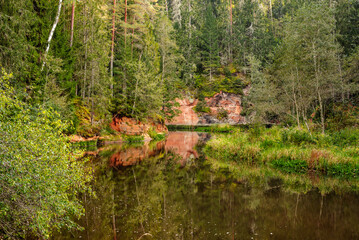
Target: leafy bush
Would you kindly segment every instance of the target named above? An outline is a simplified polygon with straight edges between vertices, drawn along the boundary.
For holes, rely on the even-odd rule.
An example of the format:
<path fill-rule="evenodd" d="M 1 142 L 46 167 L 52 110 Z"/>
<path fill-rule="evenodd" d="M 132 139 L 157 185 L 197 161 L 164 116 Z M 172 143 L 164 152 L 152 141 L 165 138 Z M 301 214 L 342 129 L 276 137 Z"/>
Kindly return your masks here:
<path fill-rule="evenodd" d="M 333 145 L 342 146 L 348 146 L 352 145 L 357 146 L 359 145 L 359 130 L 357 129 L 345 129 L 338 132 L 333 132 L 335 133 L 330 134 L 331 138 L 331 142 Z"/>
<path fill-rule="evenodd" d="M 17 100 L 14 96 L 13 90 L 8 83 L 10 76 L 3 71 L 0 80 L 0 188 L 0 221 L 2 238 L 18 239 L 27 237 L 34 238 L 48 239 L 54 229 L 59 229 L 63 227 L 76 228 L 77 224 L 73 221 L 72 217 L 80 217 L 83 213 L 81 202 L 77 199 L 78 193 L 89 190 L 86 185 L 91 179 L 89 172 L 85 170 L 84 161 L 76 160 L 82 152 L 73 152 L 67 138 L 62 133 L 67 127 L 65 123 L 61 121 L 58 114 L 50 109 L 45 109 L 40 106 L 32 107 Z"/>
<path fill-rule="evenodd" d="M 224 67 L 223 72 L 224 70 L 224 75 L 228 78 L 230 78 L 232 76 L 231 69 L 230 71 L 229 67 Z"/>
<path fill-rule="evenodd" d="M 359 108 L 355 106 L 349 105 L 334 105 L 333 107 L 329 107 L 327 108 L 331 110 L 328 117 L 327 118 L 327 125 L 329 129 L 338 131 L 343 129 L 357 125 L 358 127 L 359 123 Z"/>

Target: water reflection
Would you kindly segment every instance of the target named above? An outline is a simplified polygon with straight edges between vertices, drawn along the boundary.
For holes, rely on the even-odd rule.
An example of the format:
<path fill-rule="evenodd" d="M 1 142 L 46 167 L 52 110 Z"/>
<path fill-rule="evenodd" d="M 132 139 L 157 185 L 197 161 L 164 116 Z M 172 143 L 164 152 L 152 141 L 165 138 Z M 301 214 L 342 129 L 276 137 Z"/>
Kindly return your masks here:
<path fill-rule="evenodd" d="M 110 166 L 114 167 L 118 167 L 122 166 L 125 167 L 134 165 L 140 162 L 146 158 L 147 158 L 159 155 L 163 150 L 165 145 L 165 142 L 158 142 L 151 146 L 149 145 L 151 144 L 147 142 L 140 146 L 134 147 L 127 147 L 119 146 L 117 151 L 110 157 Z"/>
<path fill-rule="evenodd" d="M 118 149 L 114 153 L 104 154 L 93 163 L 96 168 L 96 180 L 92 185 L 97 194 L 97 198 L 84 195 L 82 199 L 86 209 L 86 215 L 79 221 L 85 231 L 64 232 L 54 239 L 147 239 L 204 239 L 208 240 L 233 239 L 359 239 L 359 197 L 355 194 L 333 194 L 322 195 L 315 189 L 305 194 L 289 193 L 283 190 L 281 181 L 274 179 L 266 183 L 255 186 L 244 183 L 239 184 L 217 172 L 212 172 L 201 150 L 201 146 L 209 136 L 195 133 L 171 133 L 167 141 L 123 151 Z"/>
<path fill-rule="evenodd" d="M 131 166 L 136 164 L 147 158 L 157 156 L 164 152 L 168 153 L 171 152 L 175 154 L 179 157 L 179 162 L 183 167 L 188 162 L 199 157 L 198 153 L 195 148 L 199 141 L 206 142 L 210 137 L 210 135 L 205 133 L 189 132 L 170 132 L 167 137 L 164 141 L 152 143 L 146 142 L 142 145 L 135 147 L 136 146 L 117 145 L 115 149 L 110 150 L 115 152 L 110 158 L 110 166 L 115 167 L 122 167 Z"/>

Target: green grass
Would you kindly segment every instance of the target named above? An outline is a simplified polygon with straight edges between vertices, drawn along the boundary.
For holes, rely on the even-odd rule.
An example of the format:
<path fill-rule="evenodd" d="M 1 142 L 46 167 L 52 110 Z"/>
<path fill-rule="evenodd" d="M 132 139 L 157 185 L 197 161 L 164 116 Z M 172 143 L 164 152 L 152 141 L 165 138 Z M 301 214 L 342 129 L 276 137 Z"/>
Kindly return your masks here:
<path fill-rule="evenodd" d="M 277 175 L 277 170 L 282 174 L 298 175 L 309 174 L 315 174 L 322 177 L 327 177 L 345 180 L 359 180 L 359 147 L 358 143 L 359 129 L 348 129 L 323 135 L 319 133 L 309 133 L 303 130 L 295 129 L 282 129 L 278 127 L 268 129 L 257 127 L 259 128 L 251 128 L 245 131 L 237 129 L 231 134 L 217 135 L 208 142 L 204 150 L 208 157 L 212 159 L 212 162 L 220 162 L 222 165 L 231 166 L 232 170 L 241 169 L 242 176 L 247 175 L 255 169 L 260 172 L 264 169 L 267 175 Z M 263 176 L 263 172 L 257 174 Z"/>

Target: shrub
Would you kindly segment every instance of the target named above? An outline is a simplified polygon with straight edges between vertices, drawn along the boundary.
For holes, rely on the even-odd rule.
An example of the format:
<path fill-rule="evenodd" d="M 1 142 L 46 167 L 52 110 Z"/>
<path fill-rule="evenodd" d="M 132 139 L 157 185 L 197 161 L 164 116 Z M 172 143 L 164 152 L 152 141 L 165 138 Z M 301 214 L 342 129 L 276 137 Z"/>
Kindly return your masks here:
<path fill-rule="evenodd" d="M 232 76 L 231 69 L 230 71 L 229 67 L 224 67 L 224 73 L 227 78 L 230 78 Z"/>
<path fill-rule="evenodd" d="M 338 132 L 333 132 L 335 133 L 330 134 L 331 138 L 331 142 L 333 145 L 342 146 L 355 146 L 359 145 L 359 130 L 357 129 L 352 129 L 348 128 L 350 129 L 345 129 Z"/>
<path fill-rule="evenodd" d="M 13 89 L 9 86 L 7 81 L 8 75 L 3 72 L 0 82 L 0 190 L 0 221 L 2 237 L 12 239 L 35 238 L 48 239 L 54 229 L 59 229 L 63 227 L 74 228 L 78 226 L 72 218 L 81 216 L 84 210 L 80 202 L 77 198 L 79 192 L 88 190 L 86 185 L 90 180 L 90 176 L 85 169 L 84 162 L 76 159 L 82 152 L 73 152 L 67 137 L 62 134 L 67 127 L 56 112 L 51 109 L 37 108 L 27 105 L 17 100 L 13 95 Z"/>

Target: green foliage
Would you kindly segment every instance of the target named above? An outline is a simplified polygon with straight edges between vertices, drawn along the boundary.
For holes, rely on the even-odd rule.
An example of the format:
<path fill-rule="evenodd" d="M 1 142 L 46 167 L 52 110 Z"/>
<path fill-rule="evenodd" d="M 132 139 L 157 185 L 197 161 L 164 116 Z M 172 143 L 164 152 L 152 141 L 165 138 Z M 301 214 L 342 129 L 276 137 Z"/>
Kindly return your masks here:
<path fill-rule="evenodd" d="M 153 139 L 152 140 L 156 141 L 160 141 L 164 139 L 165 139 L 166 135 L 165 137 L 165 134 L 161 134 L 157 133 L 154 129 L 150 129 L 148 132 L 149 136 Z"/>
<path fill-rule="evenodd" d="M 335 15 L 337 23 L 336 24 L 336 29 L 340 35 L 338 36 L 338 40 L 343 47 L 344 54 L 348 55 L 354 50 L 356 46 L 359 46 L 359 32 L 358 28 L 351 27 L 359 24 L 359 2 L 354 0 L 341 0 L 343 1 L 338 1 L 338 5 L 336 7 Z"/>
<path fill-rule="evenodd" d="M 218 161 L 238 163 L 238 168 L 246 168 L 250 166 L 255 166 L 261 168 L 269 168 L 269 171 L 279 170 L 284 173 L 302 174 L 303 173 L 314 172 L 319 175 L 333 177 L 337 177 L 343 179 L 355 179 L 359 177 L 357 173 L 359 157 L 358 140 L 357 129 L 347 129 L 340 132 L 327 134 L 312 133 L 311 136 L 307 131 L 296 129 L 281 129 L 277 127 L 270 129 L 255 127 L 248 130 L 239 132 L 238 130 L 229 135 L 220 135 L 213 138 L 208 142 L 205 148 L 205 153 L 210 157 Z"/>
<path fill-rule="evenodd" d="M 207 106 L 205 101 L 199 101 L 197 105 L 195 106 L 194 111 L 198 113 L 210 113 L 211 111 L 209 107 Z"/>
<path fill-rule="evenodd" d="M 140 143 L 141 141 L 141 144 L 144 140 L 144 136 L 138 136 L 124 135 L 124 141 L 128 143 Z"/>
<path fill-rule="evenodd" d="M 196 74 L 194 78 L 195 78 L 195 83 L 194 87 L 196 88 L 196 93 L 198 98 L 205 97 L 213 97 L 216 93 L 223 92 L 231 93 L 239 95 L 243 95 L 243 89 L 248 86 L 249 82 L 245 78 L 245 77 L 238 72 L 233 73 L 234 76 L 227 77 L 223 74 L 219 72 L 220 73 L 213 73 L 211 82 L 208 77 L 203 74 Z"/>
<path fill-rule="evenodd" d="M 226 110 L 222 108 L 220 109 L 218 109 L 217 118 L 218 119 L 220 120 L 225 119 L 228 117 L 228 114 L 227 110 Z"/>
<path fill-rule="evenodd" d="M 304 160 L 300 160 L 288 158 L 280 158 L 272 161 L 271 164 L 274 168 L 280 169 L 282 171 L 286 173 L 306 173 L 308 170 L 307 162 Z"/>
<path fill-rule="evenodd" d="M 0 234 L 4 237 L 15 239 L 32 236 L 47 239 L 51 236 L 52 231 L 56 229 L 78 227 L 73 218 L 80 217 L 83 213 L 83 207 L 77 198 L 79 193 L 91 190 L 85 185 L 90 179 L 90 173 L 85 167 L 83 161 L 77 159 L 81 153 L 77 151 L 73 152 L 67 138 L 62 133 L 67 127 L 65 123 L 61 121 L 58 114 L 53 110 L 40 107 L 35 108 L 21 102 L 14 97 L 13 90 L 10 86 L 8 80 L 12 77 L 3 71 L 0 80 L 0 149 L 0 163 L 1 167 L 0 174 Z"/>
<path fill-rule="evenodd" d="M 330 140 L 329 140 L 331 144 L 342 147 L 345 146 L 358 146 L 359 144 L 359 129 L 352 129 L 348 128 L 350 129 L 344 129 L 338 132 L 334 132 L 330 134 Z"/>
<path fill-rule="evenodd" d="M 281 134 L 282 136 L 282 141 L 284 144 L 288 144 L 286 143 L 297 145 L 297 146 L 305 144 L 311 144 L 315 143 L 315 141 L 311 135 L 306 131 L 294 129 L 289 129 L 287 130 L 283 130 Z"/>

